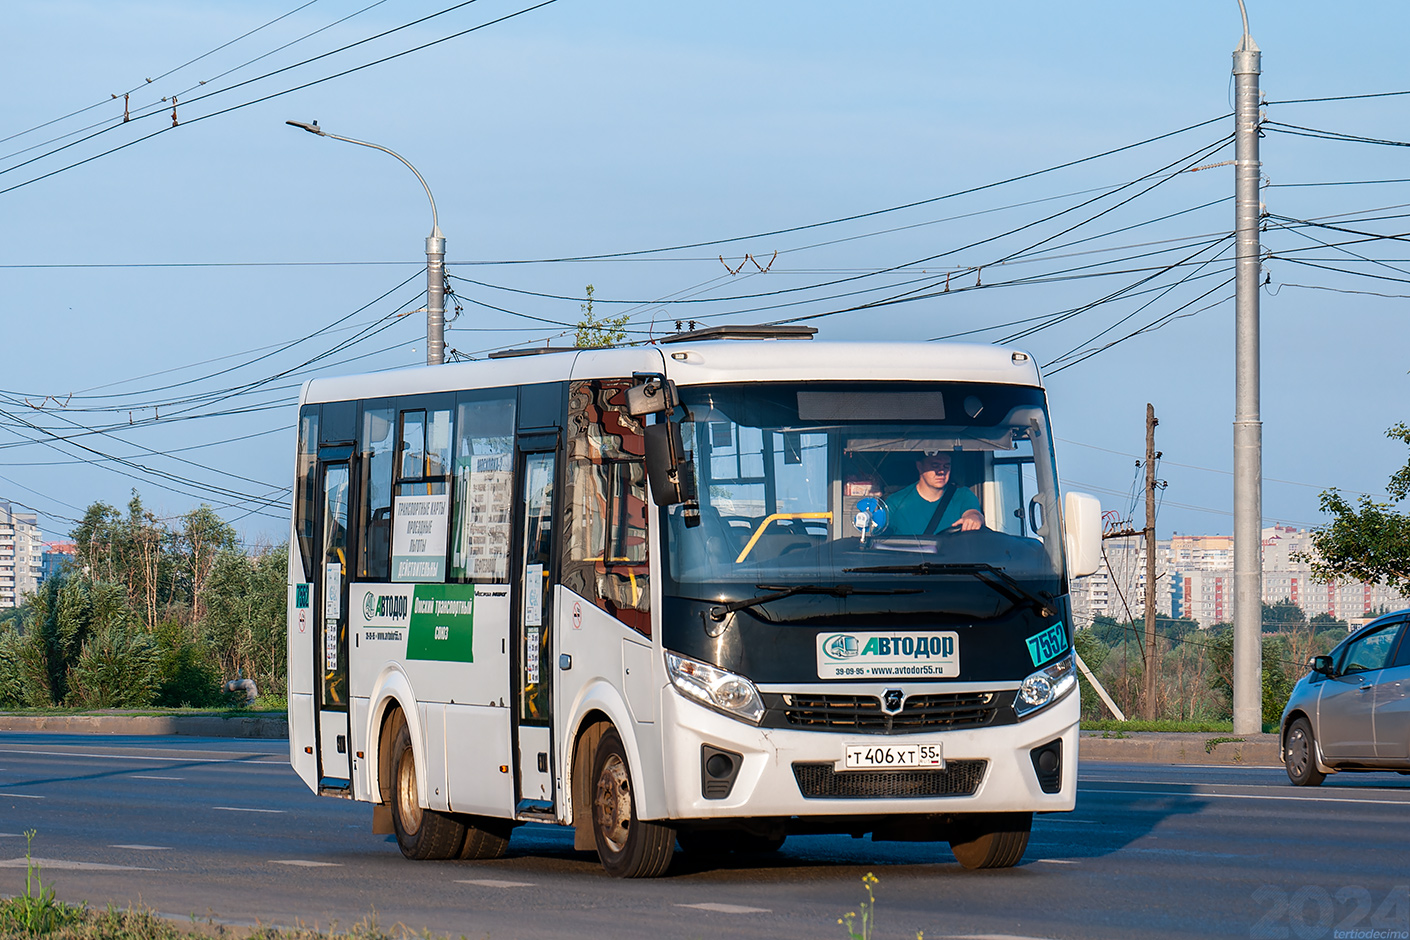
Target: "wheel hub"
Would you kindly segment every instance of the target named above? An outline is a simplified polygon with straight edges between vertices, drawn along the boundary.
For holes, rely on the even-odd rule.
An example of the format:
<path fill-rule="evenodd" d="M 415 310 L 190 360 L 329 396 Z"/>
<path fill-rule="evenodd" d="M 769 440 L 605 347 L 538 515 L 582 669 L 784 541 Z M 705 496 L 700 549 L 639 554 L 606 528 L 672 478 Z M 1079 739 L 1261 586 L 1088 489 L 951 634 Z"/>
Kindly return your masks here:
<path fill-rule="evenodd" d="M 611 755 L 604 764 L 596 784 L 595 803 L 594 807 L 597 828 L 600 835 L 614 853 L 624 851 L 628 840 L 631 822 L 631 795 L 629 778 L 625 764 L 617 755 Z"/>
<path fill-rule="evenodd" d="M 409 834 L 417 833 L 421 825 L 423 812 L 419 805 L 419 795 L 416 780 L 414 761 L 411 750 L 407 749 L 400 757 L 397 767 L 396 794 L 396 808 L 403 831 Z"/>

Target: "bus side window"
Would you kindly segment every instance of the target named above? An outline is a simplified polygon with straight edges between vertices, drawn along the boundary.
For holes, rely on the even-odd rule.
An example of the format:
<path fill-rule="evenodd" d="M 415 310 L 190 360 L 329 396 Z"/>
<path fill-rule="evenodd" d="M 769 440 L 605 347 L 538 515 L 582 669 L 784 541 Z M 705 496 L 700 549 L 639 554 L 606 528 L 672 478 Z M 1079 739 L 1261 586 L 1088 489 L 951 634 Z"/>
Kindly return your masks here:
<path fill-rule="evenodd" d="M 565 586 L 645 636 L 651 635 L 646 483 L 642 423 L 626 411 L 625 391 L 633 382 L 623 379 L 572 382 L 569 392 L 566 517 L 562 582 Z"/>
<path fill-rule="evenodd" d="M 494 389 L 461 393 L 458 406 L 453 447 L 453 482 L 450 581 L 505 584 L 508 580 L 512 510 L 514 501 L 513 472 L 516 389 Z"/>
<path fill-rule="evenodd" d="M 314 539 L 318 510 L 318 477 L 316 472 L 319 431 L 319 405 L 304 405 L 300 410 L 298 437 L 297 478 L 295 500 L 295 528 L 298 550 L 302 560 L 304 581 L 314 580 Z"/>
<path fill-rule="evenodd" d="M 395 447 L 396 411 L 394 406 L 367 402 L 364 407 L 359 446 L 361 461 L 361 483 L 362 503 L 359 509 L 358 522 L 360 533 L 358 575 L 359 579 L 386 581 L 390 576 L 391 528 L 392 524 L 392 491 Z"/>

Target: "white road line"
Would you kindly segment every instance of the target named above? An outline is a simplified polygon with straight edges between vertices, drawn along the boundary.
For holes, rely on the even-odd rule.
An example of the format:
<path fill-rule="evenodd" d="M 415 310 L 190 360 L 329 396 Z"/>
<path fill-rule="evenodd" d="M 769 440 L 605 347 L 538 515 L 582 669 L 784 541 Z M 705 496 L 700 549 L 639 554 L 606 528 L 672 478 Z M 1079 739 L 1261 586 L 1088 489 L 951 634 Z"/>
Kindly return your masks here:
<path fill-rule="evenodd" d="M 225 806 L 213 806 L 213 810 L 256 813 L 273 814 L 284 814 L 286 811 L 274 809 L 256 808 Z"/>
<path fill-rule="evenodd" d="M 941 940 L 1047 940 L 1047 938 L 1037 938 L 1017 935 L 997 934 L 983 934 L 979 935 L 952 935 Z"/>
<path fill-rule="evenodd" d="M 771 913 L 771 910 L 730 904 L 706 902 L 694 904 L 677 904 L 676 907 L 688 908 L 730 914 L 744 914 Z"/>
<path fill-rule="evenodd" d="M 0 791 L 0 798 L 8 797 L 28 799 L 44 799 L 45 797 L 41 795 L 15 793 L 11 793 L 6 791 Z"/>
<path fill-rule="evenodd" d="M 341 863 L 334 863 L 297 859 L 280 860 L 274 859 L 270 859 L 269 863 L 309 868 L 322 867 L 342 867 Z"/>
<path fill-rule="evenodd" d="M 1063 859 L 1052 859 L 1037 859 L 1034 861 L 1050 864 L 1072 865 L 1079 864 L 1077 860 Z"/>
<path fill-rule="evenodd" d="M 70 861 L 61 859 L 33 858 L 18 857 L 13 859 L 0 860 L 0 868 L 27 868 L 31 863 L 47 870 L 106 871 L 157 871 L 157 869 L 87 862 Z"/>
<path fill-rule="evenodd" d="M 508 888 L 529 887 L 534 886 L 534 883 L 488 879 L 473 879 L 469 880 L 457 880 L 456 883 L 466 884 L 494 888 Z"/>
<path fill-rule="evenodd" d="M 162 780 L 165 781 L 181 781 L 185 779 L 184 777 L 166 776 L 148 775 L 132 774 L 130 778 L 135 779 Z"/>
<path fill-rule="evenodd" d="M 152 851 L 165 850 L 169 850 L 171 847 L 154 845 L 136 844 L 114 844 L 109 847 L 132 850 L 148 850 Z"/>
<path fill-rule="evenodd" d="M 1194 798 L 1217 798 L 1336 803 L 1376 805 L 1410 806 L 1410 800 L 1382 800 L 1291 795 L 1218 793 L 1211 792 L 1137 790 L 1112 789 L 1087 789 L 1086 793 L 1099 793 L 1132 796 L 1154 796 Z"/>

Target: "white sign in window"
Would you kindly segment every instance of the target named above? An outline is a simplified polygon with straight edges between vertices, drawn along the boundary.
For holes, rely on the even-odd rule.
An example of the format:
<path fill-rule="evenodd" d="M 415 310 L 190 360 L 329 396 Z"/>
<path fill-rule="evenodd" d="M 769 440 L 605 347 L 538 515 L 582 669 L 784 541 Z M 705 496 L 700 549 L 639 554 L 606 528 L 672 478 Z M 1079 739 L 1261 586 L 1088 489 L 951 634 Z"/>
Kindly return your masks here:
<path fill-rule="evenodd" d="M 400 496 L 394 498 L 392 548 L 392 582 L 444 582 L 448 536 L 449 494 Z"/>

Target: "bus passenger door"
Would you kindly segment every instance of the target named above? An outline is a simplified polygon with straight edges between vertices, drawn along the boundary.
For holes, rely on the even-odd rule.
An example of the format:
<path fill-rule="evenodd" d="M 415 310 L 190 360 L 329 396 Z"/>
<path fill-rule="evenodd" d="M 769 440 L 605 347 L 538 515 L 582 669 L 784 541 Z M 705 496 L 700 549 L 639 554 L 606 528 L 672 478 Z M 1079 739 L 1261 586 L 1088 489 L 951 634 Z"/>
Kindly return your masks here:
<path fill-rule="evenodd" d="M 554 804 L 554 782 L 551 728 L 551 689 L 553 678 L 552 650 L 551 581 L 555 554 L 554 497 L 556 482 L 556 460 L 554 451 L 520 453 L 520 502 L 523 514 L 514 578 L 517 589 L 514 621 L 517 652 L 516 680 L 517 812 L 551 812 Z"/>
<path fill-rule="evenodd" d="M 351 747 L 349 734 L 348 619 L 349 574 L 351 569 L 351 551 L 349 539 L 350 477 L 349 462 L 323 463 L 321 528 L 319 556 L 321 564 L 315 572 L 319 629 L 312 631 L 318 688 L 317 729 L 317 747 L 319 762 L 319 789 L 349 789 L 351 777 Z"/>

